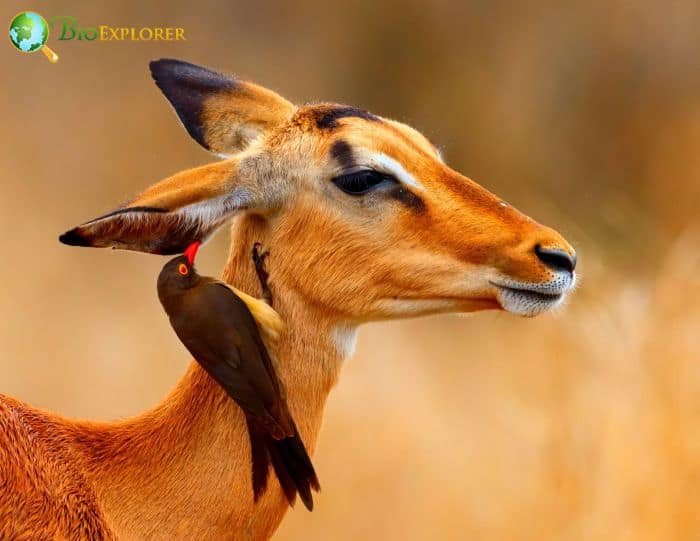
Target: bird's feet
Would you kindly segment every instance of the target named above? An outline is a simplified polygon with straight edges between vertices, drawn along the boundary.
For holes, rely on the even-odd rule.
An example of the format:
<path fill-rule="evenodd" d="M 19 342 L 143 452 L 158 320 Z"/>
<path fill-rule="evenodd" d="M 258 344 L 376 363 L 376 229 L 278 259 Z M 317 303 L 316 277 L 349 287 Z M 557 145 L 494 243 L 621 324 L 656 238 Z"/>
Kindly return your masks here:
<path fill-rule="evenodd" d="M 270 305 L 272 305 L 272 295 L 268 285 L 269 274 L 265 269 L 265 260 L 269 255 L 269 251 L 260 252 L 261 244 L 257 242 L 253 244 L 252 253 L 252 257 L 257 275 L 262 289 L 262 299 Z"/>

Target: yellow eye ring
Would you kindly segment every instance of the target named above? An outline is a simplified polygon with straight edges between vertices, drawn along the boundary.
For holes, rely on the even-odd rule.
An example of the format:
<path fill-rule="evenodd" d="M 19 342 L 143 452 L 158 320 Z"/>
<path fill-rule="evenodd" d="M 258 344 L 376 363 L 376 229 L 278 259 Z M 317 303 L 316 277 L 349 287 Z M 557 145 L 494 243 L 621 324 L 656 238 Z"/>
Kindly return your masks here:
<path fill-rule="evenodd" d="M 181 263 L 178 268 L 179 273 L 184 276 L 185 274 L 186 276 L 189 272 L 188 268 L 187 267 L 184 263 Z"/>

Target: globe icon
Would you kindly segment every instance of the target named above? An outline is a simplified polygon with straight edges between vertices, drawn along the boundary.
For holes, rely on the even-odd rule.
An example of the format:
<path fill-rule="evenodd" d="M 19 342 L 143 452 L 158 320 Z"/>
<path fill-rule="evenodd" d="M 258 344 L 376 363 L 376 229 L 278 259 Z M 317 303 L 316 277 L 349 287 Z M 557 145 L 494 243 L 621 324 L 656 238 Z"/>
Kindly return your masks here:
<path fill-rule="evenodd" d="M 41 49 L 50 61 L 55 62 L 58 60 L 58 56 L 50 49 L 45 45 L 49 35 L 49 27 L 46 21 L 40 14 L 29 11 L 19 13 L 13 18 L 10 24 L 9 33 L 10 40 L 15 47 L 21 52 L 31 53 Z"/>

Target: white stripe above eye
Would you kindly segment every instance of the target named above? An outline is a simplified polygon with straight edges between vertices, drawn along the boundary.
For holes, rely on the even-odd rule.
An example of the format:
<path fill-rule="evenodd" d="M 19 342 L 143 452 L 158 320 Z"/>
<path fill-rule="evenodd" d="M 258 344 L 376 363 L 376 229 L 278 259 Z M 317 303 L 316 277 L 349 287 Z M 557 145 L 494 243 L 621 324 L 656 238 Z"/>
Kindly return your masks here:
<path fill-rule="evenodd" d="M 401 164 L 392 158 L 382 153 L 370 154 L 370 165 L 373 169 L 393 175 L 397 180 L 406 185 L 419 190 L 425 190 L 424 186 L 405 170 Z"/>

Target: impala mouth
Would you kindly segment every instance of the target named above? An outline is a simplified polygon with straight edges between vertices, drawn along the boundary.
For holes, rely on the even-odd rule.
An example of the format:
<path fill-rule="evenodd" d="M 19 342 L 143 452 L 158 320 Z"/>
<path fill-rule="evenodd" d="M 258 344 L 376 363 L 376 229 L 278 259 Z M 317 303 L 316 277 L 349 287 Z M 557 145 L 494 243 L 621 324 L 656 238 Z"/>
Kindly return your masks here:
<path fill-rule="evenodd" d="M 519 315 L 529 317 L 536 316 L 561 304 L 569 291 L 575 286 L 575 276 L 567 274 L 551 282 L 543 283 L 527 283 L 510 280 L 505 280 L 498 282 L 491 281 L 490 283 L 497 288 L 497 299 L 504 310 Z"/>

